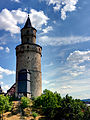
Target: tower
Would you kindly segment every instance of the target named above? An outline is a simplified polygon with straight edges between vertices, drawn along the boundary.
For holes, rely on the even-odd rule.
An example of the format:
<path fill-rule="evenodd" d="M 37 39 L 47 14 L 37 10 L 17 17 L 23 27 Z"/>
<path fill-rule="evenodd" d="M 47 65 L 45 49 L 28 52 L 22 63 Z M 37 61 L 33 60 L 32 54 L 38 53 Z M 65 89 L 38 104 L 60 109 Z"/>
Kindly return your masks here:
<path fill-rule="evenodd" d="M 21 30 L 21 44 L 17 46 L 16 47 L 16 97 L 20 96 L 18 95 L 23 95 L 29 97 L 29 98 L 34 97 L 40 96 L 42 92 L 42 86 L 41 69 L 41 53 L 42 47 L 36 44 L 36 34 L 37 30 L 33 27 L 32 26 L 29 16 L 28 16 L 27 20 L 24 26 Z"/>

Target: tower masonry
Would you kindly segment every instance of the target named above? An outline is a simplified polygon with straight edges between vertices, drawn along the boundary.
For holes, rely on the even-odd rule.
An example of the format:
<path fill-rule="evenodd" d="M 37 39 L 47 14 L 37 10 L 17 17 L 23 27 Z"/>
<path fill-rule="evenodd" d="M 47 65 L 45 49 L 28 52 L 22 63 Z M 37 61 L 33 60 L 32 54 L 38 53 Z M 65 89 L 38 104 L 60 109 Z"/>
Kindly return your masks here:
<path fill-rule="evenodd" d="M 21 30 L 21 44 L 17 46 L 16 47 L 16 97 L 24 95 L 25 96 L 30 97 L 28 98 L 40 96 L 42 92 L 42 85 L 41 68 L 41 55 L 42 47 L 36 44 L 36 34 L 37 30 L 33 27 L 32 26 L 29 16 L 28 16 L 27 20 L 24 26 Z"/>

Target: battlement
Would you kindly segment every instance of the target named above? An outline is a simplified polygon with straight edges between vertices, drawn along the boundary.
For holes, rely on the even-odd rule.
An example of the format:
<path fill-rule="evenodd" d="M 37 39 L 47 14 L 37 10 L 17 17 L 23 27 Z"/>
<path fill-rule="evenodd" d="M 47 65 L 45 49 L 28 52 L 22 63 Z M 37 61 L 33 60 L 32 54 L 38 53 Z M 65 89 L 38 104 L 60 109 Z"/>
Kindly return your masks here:
<path fill-rule="evenodd" d="M 42 47 L 36 44 L 21 44 L 17 46 L 16 49 L 16 57 L 17 55 L 17 54 L 21 52 L 22 53 L 26 51 L 28 52 L 29 51 L 35 52 L 40 54 L 41 56 L 41 53 Z"/>

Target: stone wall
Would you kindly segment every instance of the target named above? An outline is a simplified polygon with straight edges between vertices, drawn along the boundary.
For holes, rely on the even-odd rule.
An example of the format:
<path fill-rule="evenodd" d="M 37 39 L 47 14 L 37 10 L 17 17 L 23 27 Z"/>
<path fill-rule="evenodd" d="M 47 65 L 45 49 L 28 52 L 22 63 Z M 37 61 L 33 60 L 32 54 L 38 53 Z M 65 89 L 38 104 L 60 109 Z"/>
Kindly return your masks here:
<path fill-rule="evenodd" d="M 42 92 L 42 80 L 41 75 L 42 77 L 41 72 L 41 49 L 42 49 L 39 45 L 33 44 L 22 44 L 16 47 L 16 83 L 19 83 L 17 82 L 18 80 L 18 72 L 23 69 L 25 69 L 29 70 L 31 74 L 30 73 L 31 87 L 30 85 L 31 91 L 31 95 L 35 97 L 40 96 Z M 19 88 L 16 88 L 16 92 L 17 90 Z M 17 84 L 16 86 L 18 86 Z"/>

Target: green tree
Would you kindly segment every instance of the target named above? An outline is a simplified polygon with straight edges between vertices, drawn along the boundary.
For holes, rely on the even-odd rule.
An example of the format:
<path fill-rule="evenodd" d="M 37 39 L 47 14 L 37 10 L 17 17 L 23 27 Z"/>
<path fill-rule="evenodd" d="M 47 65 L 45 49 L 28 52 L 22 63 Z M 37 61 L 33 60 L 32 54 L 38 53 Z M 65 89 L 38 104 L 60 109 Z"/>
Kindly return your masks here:
<path fill-rule="evenodd" d="M 46 89 L 42 92 L 44 93 L 36 99 L 35 102 L 35 106 L 40 107 L 55 107 L 59 105 L 61 101 L 61 97 L 60 94 L 56 93 L 54 93 L 51 91 Z"/>
<path fill-rule="evenodd" d="M 12 104 L 9 100 L 9 97 L 7 96 L 5 97 L 4 95 L 0 95 L 0 116 L 2 113 L 2 120 L 3 118 L 3 114 L 6 110 L 7 111 L 11 110 L 12 106 Z"/>
<path fill-rule="evenodd" d="M 34 105 L 36 107 L 37 107 L 41 108 L 45 115 L 49 117 L 49 120 L 64 120 L 62 119 L 67 120 L 89 120 L 90 118 L 90 110 L 82 101 L 78 99 L 74 99 L 70 96 L 67 94 L 65 97 L 61 98 L 60 94 L 56 93 L 58 92 L 53 93 L 52 91 L 45 89 L 47 90 L 44 90 L 42 95 L 36 98 L 34 102 L 35 102 Z"/>
<path fill-rule="evenodd" d="M 24 96 L 24 97 L 21 98 L 21 106 L 23 109 L 29 107 L 30 105 L 31 100 L 28 98 Z"/>
<path fill-rule="evenodd" d="M 86 106 L 83 102 L 78 99 L 76 99 L 74 100 L 71 96 L 67 95 L 62 99 L 61 107 L 60 108 L 55 110 L 56 112 L 55 117 L 54 115 L 54 120 L 63 120 L 61 119 L 70 120 L 84 120 L 84 115 L 86 107 Z"/>
<path fill-rule="evenodd" d="M 61 98 L 60 94 L 56 93 L 58 92 L 53 93 L 52 91 L 45 89 L 43 92 L 43 94 L 37 98 L 34 102 L 34 106 L 37 107 L 41 108 L 45 115 L 47 115 L 47 116 L 52 118 L 53 117 L 55 112 L 54 111 L 55 108 L 60 107 L 61 102 Z"/>
<path fill-rule="evenodd" d="M 34 118 L 34 120 L 35 120 L 38 115 L 38 113 L 34 112 L 33 111 L 32 115 Z"/>

